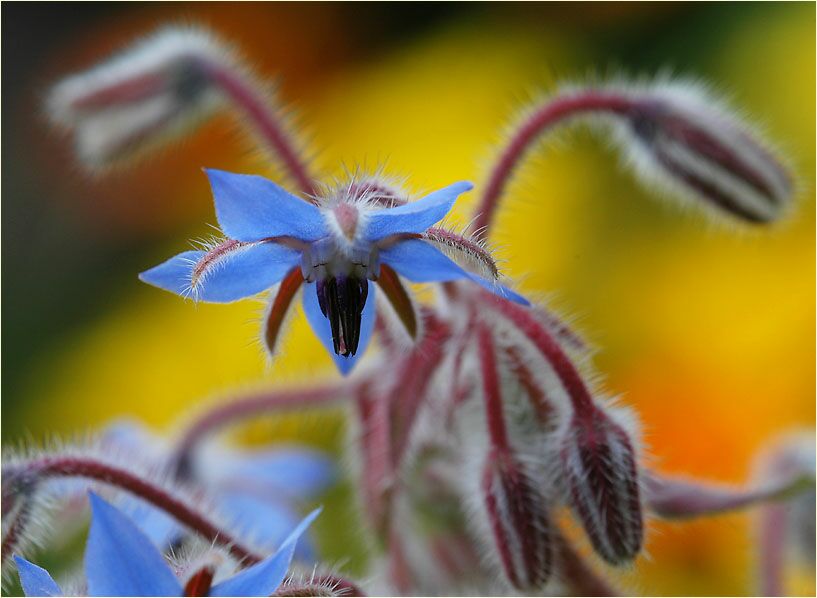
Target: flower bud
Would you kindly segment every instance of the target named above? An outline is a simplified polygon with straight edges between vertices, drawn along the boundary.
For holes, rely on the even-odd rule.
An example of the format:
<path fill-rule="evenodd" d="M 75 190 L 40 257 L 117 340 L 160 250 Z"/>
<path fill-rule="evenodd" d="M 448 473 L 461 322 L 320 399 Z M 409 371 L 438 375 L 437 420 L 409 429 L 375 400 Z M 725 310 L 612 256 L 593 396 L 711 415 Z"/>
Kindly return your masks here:
<path fill-rule="evenodd" d="M 492 449 L 483 469 L 482 486 L 483 498 L 496 549 L 503 569 L 510 583 L 520 590 L 530 590 L 541 586 L 548 580 L 552 569 L 552 531 L 546 508 L 546 499 L 530 481 L 520 465 L 508 452 L 498 449 Z"/>
<path fill-rule="evenodd" d="M 94 167 L 106 166 L 171 136 L 179 134 L 217 106 L 219 95 L 210 77 L 210 65 L 228 62 L 227 53 L 208 33 L 192 29 L 166 28 L 134 45 L 110 60 L 95 67 L 64 79 L 52 89 L 48 99 L 48 109 L 55 122 L 73 130 L 79 156 L 88 165 Z"/>
<path fill-rule="evenodd" d="M 749 222 L 759 223 L 772 221 L 780 215 L 792 196 L 792 182 L 789 175 L 765 142 L 756 136 L 742 123 L 695 87 L 679 84 L 662 87 L 654 86 L 640 92 L 631 92 L 632 106 L 625 118 L 627 125 L 622 131 L 633 163 L 649 183 L 661 183 L 682 195 L 690 195 Z"/>
<path fill-rule="evenodd" d="M 582 524 L 596 552 L 609 563 L 616 565 L 632 560 L 640 551 L 643 538 L 643 522 L 635 454 L 628 433 L 595 405 L 589 413 L 574 415 L 562 444 L 561 458 L 572 507 Z"/>

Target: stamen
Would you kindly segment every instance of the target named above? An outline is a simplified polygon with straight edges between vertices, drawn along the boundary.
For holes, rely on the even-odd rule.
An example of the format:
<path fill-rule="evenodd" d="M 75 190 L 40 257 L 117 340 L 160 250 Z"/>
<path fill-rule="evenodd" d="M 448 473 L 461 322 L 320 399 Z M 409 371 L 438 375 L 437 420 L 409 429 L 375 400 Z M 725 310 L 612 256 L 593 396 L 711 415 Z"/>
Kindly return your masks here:
<path fill-rule="evenodd" d="M 326 277 L 316 283 L 316 290 L 319 304 L 322 314 L 330 321 L 334 352 L 345 357 L 356 354 L 359 345 L 362 314 L 368 294 L 368 279 L 348 276 Z"/>

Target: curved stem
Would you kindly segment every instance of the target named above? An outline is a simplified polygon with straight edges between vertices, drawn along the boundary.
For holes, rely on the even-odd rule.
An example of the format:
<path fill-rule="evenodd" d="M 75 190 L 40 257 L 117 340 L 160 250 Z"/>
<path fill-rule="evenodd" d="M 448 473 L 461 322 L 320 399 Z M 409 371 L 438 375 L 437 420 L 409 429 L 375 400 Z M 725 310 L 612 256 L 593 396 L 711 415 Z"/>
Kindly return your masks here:
<path fill-rule="evenodd" d="M 148 502 L 167 513 L 211 543 L 221 545 L 246 565 L 257 563 L 261 558 L 239 543 L 228 533 L 224 531 L 203 515 L 171 494 L 165 489 L 129 471 L 88 456 L 50 456 L 34 459 L 24 464 L 26 473 L 39 482 L 50 478 L 71 477 L 82 477 L 106 483 L 126 491 Z M 6 551 L 6 538 L 3 540 L 3 561 L 11 554 Z M 18 537 L 21 530 L 16 530 Z"/>
<path fill-rule="evenodd" d="M 634 101 L 618 93 L 594 89 L 589 89 L 578 92 L 570 92 L 564 96 L 551 99 L 528 114 L 517 128 L 500 154 L 491 171 L 475 215 L 474 230 L 484 230 L 487 235 L 502 194 L 516 168 L 524 155 L 532 146 L 540 136 L 556 125 L 578 116 L 590 113 L 626 114 L 634 107 Z"/>
<path fill-rule="evenodd" d="M 184 479 L 189 474 L 192 463 L 192 456 L 201 441 L 206 437 L 225 427 L 266 413 L 317 406 L 325 406 L 337 403 L 356 392 L 355 386 L 346 386 L 328 385 L 314 388 L 269 392 L 249 395 L 215 407 L 199 416 L 182 435 L 177 447 L 173 464 L 177 477 Z"/>
<path fill-rule="evenodd" d="M 29 519 L 30 511 L 25 505 L 21 505 L 17 514 L 3 536 L 0 551 L 2 565 L 5 565 L 7 559 L 18 545 Z"/>
<path fill-rule="evenodd" d="M 544 325 L 538 321 L 529 308 L 523 307 L 480 289 L 478 293 L 483 302 L 492 307 L 500 314 L 512 322 L 522 334 L 528 338 L 545 357 L 561 381 L 572 404 L 577 417 L 592 417 L 596 409 L 590 392 L 573 363 Z"/>
<path fill-rule="evenodd" d="M 279 158 L 290 175 L 304 194 L 312 194 L 315 190 L 315 182 L 308 170 L 305 160 L 301 158 L 297 145 L 279 116 L 268 105 L 251 83 L 238 73 L 214 61 L 206 63 L 203 67 L 211 78 L 249 118 L 253 126 L 252 130 L 259 134 L 264 141 Z"/>

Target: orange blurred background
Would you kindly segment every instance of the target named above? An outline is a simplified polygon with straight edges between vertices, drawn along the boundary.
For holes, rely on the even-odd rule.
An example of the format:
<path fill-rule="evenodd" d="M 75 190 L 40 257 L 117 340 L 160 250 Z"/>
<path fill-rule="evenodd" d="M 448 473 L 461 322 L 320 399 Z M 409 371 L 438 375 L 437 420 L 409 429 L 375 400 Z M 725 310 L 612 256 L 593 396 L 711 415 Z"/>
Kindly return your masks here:
<path fill-rule="evenodd" d="M 815 121 L 815 9 L 813 4 L 534 4 L 417 3 L 413 4 L 141 4 L 3 5 L 3 299 L 5 306 L 2 396 L 4 443 L 93 428 L 115 416 L 130 415 L 164 428 L 204 399 L 255 382 L 274 383 L 337 375 L 300 315 L 293 324 L 283 354 L 269 365 L 256 341 L 260 304 L 248 301 L 226 306 L 194 305 L 138 282 L 136 274 L 187 247 L 187 240 L 208 234 L 215 219 L 202 165 L 281 178 L 240 136 L 233 120 L 220 116 L 192 138 L 134 167 L 102 178 L 88 176 L 72 161 L 69 144 L 46 126 L 40 102 L 51 81 L 94 63 L 133 38 L 169 21 L 203 23 L 238 45 L 260 74 L 281 77 L 280 96 L 296 108 L 318 151 L 316 165 L 326 176 L 342 174 L 342 165 L 386 165 L 387 172 L 407 177 L 412 188 L 426 191 L 464 178 L 480 182 L 504 126 L 528 97 L 559 82 L 609 74 L 651 74 L 665 67 L 710 81 L 766 130 L 790 158 L 801 184 L 797 203 L 788 220 L 763 230 L 713 227 L 700 217 L 653 199 L 617 166 L 617 156 L 581 129 L 530 158 L 511 188 L 493 236 L 507 272 L 527 294 L 545 293 L 601 349 L 596 362 L 610 389 L 641 414 L 649 463 L 661 470 L 738 484 L 748 477 L 754 453 L 771 437 L 792 427 L 815 427 L 815 223 L 814 205 Z M 653 524 L 648 535 L 647 553 L 623 579 L 634 592 L 662 595 L 754 594 L 752 529 L 747 515 L 730 515 L 681 524 Z M 261 436 L 297 437 L 338 451 L 346 442 L 336 419 L 311 416 L 261 429 Z M 790 592 L 814 594 L 813 566 L 792 570 Z M 459 201 L 454 221 L 468 222 L 472 196 Z"/>

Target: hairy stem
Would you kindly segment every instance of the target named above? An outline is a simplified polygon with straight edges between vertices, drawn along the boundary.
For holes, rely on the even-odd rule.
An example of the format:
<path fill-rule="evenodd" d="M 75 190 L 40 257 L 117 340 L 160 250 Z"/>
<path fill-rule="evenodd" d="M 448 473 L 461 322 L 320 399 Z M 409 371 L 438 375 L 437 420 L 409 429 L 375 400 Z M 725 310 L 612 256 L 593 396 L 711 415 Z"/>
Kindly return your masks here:
<path fill-rule="evenodd" d="M 49 456 L 34 459 L 24 464 L 24 470 L 31 479 L 41 482 L 47 479 L 65 477 L 82 477 L 106 483 L 128 492 L 148 502 L 167 513 L 211 543 L 223 546 L 239 560 L 248 565 L 259 562 L 261 558 L 240 544 L 228 533 L 221 529 L 206 517 L 171 494 L 165 489 L 129 471 L 88 456 Z M 14 531 L 18 537 L 22 529 L 11 529 L 3 540 L 3 562 L 11 554 L 6 551 L 7 538 Z"/>
<path fill-rule="evenodd" d="M 799 492 L 813 487 L 813 481 L 808 476 L 796 475 L 787 479 L 782 479 L 757 489 L 735 489 L 703 483 L 662 477 L 654 474 L 645 474 L 644 479 L 646 503 L 653 512 L 663 518 L 688 518 L 705 515 L 711 515 L 754 506 L 760 503 L 783 500 Z"/>
<path fill-rule="evenodd" d="M 580 115 L 601 113 L 626 114 L 633 106 L 633 101 L 615 92 L 590 89 L 579 92 L 573 92 L 553 98 L 544 104 L 536 108 L 525 117 L 511 136 L 492 168 L 475 214 L 474 230 L 484 230 L 487 235 L 503 192 L 522 158 L 542 134 L 550 130 L 553 126 Z"/>
<path fill-rule="evenodd" d="M 208 75 L 223 91 L 246 115 L 251 121 L 253 130 L 258 134 L 281 161 L 286 170 L 304 194 L 312 194 L 315 189 L 315 181 L 309 173 L 305 160 L 301 157 L 296 143 L 279 116 L 272 110 L 256 88 L 238 73 L 216 62 L 208 62 L 204 67 Z"/>
<path fill-rule="evenodd" d="M 503 409 L 499 378 L 496 362 L 496 356 L 491 332 L 485 325 L 480 324 L 477 331 L 477 341 L 485 405 L 487 425 L 492 446 L 498 449 L 509 450 L 509 444 Z"/>
<path fill-rule="evenodd" d="M 177 477 L 184 479 L 190 474 L 193 456 L 199 444 L 207 437 L 227 426 L 242 422 L 257 416 L 274 412 L 318 406 L 324 407 L 339 402 L 356 393 L 354 386 L 327 385 L 312 388 L 262 392 L 257 394 L 253 394 L 216 406 L 200 415 L 187 429 L 182 435 L 177 447 L 173 463 Z"/>
<path fill-rule="evenodd" d="M 26 505 L 21 505 L 15 516 L 3 535 L 0 551 L 2 565 L 5 566 L 7 560 L 14 552 L 22 538 L 22 535 L 28 523 L 30 515 L 30 511 Z"/>
<path fill-rule="evenodd" d="M 547 329 L 533 314 L 530 309 L 498 297 L 487 291 L 479 290 L 479 295 L 486 304 L 492 307 L 516 326 L 518 330 L 528 338 L 545 357 L 561 381 L 573 406 L 575 414 L 579 418 L 592 416 L 596 409 L 590 391 L 573 363 Z"/>

